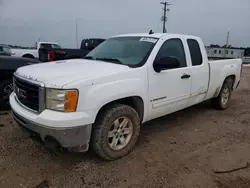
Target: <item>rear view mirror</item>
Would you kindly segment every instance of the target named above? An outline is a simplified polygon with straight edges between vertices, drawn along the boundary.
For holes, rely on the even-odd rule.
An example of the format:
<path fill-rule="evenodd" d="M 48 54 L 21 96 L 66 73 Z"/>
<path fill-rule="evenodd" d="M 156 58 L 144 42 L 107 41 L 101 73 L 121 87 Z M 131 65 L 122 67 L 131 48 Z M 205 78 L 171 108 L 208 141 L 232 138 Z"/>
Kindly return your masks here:
<path fill-rule="evenodd" d="M 180 67 L 180 63 L 178 59 L 176 57 L 168 56 L 167 57 L 163 57 L 157 60 L 156 59 L 153 66 L 155 71 L 157 72 L 161 72 L 162 70 L 171 69 L 177 68 Z"/>

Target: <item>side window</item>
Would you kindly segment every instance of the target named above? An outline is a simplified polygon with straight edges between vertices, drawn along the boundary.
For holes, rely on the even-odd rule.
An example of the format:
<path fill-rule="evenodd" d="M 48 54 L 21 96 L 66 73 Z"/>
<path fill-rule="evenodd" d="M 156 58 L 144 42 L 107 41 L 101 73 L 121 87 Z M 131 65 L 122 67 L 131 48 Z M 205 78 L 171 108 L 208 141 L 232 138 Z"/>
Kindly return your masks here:
<path fill-rule="evenodd" d="M 3 51 L 9 53 L 11 52 L 10 48 L 4 47 L 3 46 Z"/>
<path fill-rule="evenodd" d="M 51 44 L 52 48 L 55 49 L 61 49 L 61 47 L 59 45 L 55 44 Z"/>
<path fill-rule="evenodd" d="M 187 39 L 187 41 L 189 48 L 190 53 L 192 62 L 192 66 L 194 66 L 201 65 L 203 61 L 201 52 L 200 47 L 197 41 L 193 39 Z"/>
<path fill-rule="evenodd" d="M 40 46 L 40 48 L 51 49 L 52 48 L 51 44 L 47 43 L 41 43 Z"/>
<path fill-rule="evenodd" d="M 172 56 L 178 59 L 180 63 L 180 67 L 186 67 L 186 60 L 185 53 L 182 41 L 179 39 L 170 39 L 166 41 L 165 41 L 163 45 L 161 47 L 156 57 L 156 60 L 166 57 Z"/>
<path fill-rule="evenodd" d="M 214 54 L 218 53 L 217 52 L 217 50 L 214 50 Z"/>

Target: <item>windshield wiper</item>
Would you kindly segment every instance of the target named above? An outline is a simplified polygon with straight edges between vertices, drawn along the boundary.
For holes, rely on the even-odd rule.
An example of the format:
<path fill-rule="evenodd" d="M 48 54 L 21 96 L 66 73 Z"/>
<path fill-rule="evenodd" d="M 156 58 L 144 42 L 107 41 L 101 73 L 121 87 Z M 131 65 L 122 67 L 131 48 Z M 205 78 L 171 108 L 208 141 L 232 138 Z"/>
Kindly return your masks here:
<path fill-rule="evenodd" d="M 86 56 L 82 58 L 85 59 L 89 59 L 93 60 L 94 58 L 91 56 Z"/>
<path fill-rule="evenodd" d="M 120 61 L 119 59 L 111 58 L 96 58 L 96 60 L 106 61 L 109 62 L 122 65 L 127 66 L 131 68 L 134 68 L 134 66 L 129 64 L 125 64 Z"/>
<path fill-rule="evenodd" d="M 120 60 L 112 58 L 95 58 L 91 56 L 85 56 L 84 59 L 98 60 L 112 62 L 119 63 L 117 64 L 122 64 L 122 62 Z"/>
<path fill-rule="evenodd" d="M 88 59 L 95 60 L 104 61 L 117 64 L 123 65 L 131 67 L 133 66 L 127 64 L 123 64 L 119 59 L 111 58 L 94 58 L 91 56 L 85 56 L 84 59 Z"/>
<path fill-rule="evenodd" d="M 104 61 L 113 62 L 115 63 L 124 65 L 119 59 L 111 58 L 96 58 L 96 60 L 100 60 Z"/>

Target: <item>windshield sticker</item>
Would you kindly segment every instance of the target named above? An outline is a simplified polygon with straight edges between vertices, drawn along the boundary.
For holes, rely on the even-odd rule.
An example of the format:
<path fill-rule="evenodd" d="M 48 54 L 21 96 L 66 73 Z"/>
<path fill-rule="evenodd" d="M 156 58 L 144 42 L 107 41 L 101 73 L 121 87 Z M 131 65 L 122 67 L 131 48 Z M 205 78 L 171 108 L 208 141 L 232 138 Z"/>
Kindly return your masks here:
<path fill-rule="evenodd" d="M 155 43 L 157 42 L 157 39 L 153 38 L 148 38 L 144 37 L 139 40 L 140 41 L 148 42 Z"/>

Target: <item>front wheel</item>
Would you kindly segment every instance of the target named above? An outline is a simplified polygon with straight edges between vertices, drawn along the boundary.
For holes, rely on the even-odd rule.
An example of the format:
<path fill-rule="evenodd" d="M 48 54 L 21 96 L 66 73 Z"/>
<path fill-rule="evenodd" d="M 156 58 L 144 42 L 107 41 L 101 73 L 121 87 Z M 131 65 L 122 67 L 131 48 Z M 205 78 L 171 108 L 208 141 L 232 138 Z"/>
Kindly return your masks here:
<path fill-rule="evenodd" d="M 216 98 L 211 99 L 211 103 L 214 108 L 218 110 L 225 110 L 229 105 L 230 100 L 231 98 L 232 90 L 232 86 L 233 82 L 232 79 L 226 79 L 224 83 L 223 84 L 223 85 L 219 94 Z"/>
<path fill-rule="evenodd" d="M 140 119 L 138 113 L 131 107 L 126 105 L 116 104 L 103 111 L 98 117 L 96 122 L 93 126 L 91 145 L 95 152 L 102 158 L 106 160 L 115 160 L 124 156 L 128 154 L 132 150 L 136 143 L 138 139 L 140 131 Z"/>

